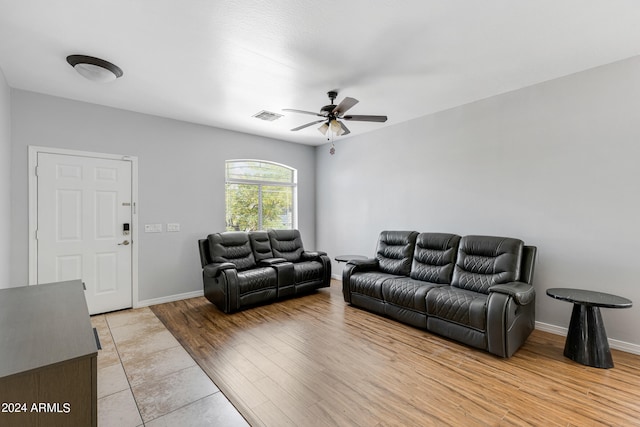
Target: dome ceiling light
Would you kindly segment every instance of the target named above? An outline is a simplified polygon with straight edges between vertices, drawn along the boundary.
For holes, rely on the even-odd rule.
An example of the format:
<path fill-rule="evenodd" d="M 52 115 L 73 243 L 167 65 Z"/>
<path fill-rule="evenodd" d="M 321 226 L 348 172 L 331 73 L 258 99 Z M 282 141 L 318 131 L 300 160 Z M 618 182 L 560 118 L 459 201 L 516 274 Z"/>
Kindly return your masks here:
<path fill-rule="evenodd" d="M 91 81 L 102 83 L 110 82 L 115 80 L 123 75 L 123 71 L 117 66 L 107 61 L 94 57 L 82 55 L 69 55 L 66 59 L 69 64 L 81 75 Z"/>

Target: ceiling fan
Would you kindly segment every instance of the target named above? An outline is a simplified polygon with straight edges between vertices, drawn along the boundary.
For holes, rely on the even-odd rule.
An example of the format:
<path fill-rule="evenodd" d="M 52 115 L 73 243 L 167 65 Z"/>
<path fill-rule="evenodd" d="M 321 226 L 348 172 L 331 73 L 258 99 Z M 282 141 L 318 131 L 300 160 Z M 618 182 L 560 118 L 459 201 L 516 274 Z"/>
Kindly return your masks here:
<path fill-rule="evenodd" d="M 322 107 L 319 113 L 295 109 L 282 109 L 285 111 L 313 115 L 323 118 L 291 129 L 291 131 L 297 131 L 318 123 L 325 122 L 317 129 L 325 136 L 330 129 L 335 136 L 345 135 L 351 132 L 341 120 L 352 121 L 386 122 L 388 116 L 378 115 L 344 115 L 347 111 L 359 102 L 357 99 L 347 97 L 337 105 L 333 104 L 337 96 L 337 91 L 329 91 L 327 94 L 331 103 Z"/>

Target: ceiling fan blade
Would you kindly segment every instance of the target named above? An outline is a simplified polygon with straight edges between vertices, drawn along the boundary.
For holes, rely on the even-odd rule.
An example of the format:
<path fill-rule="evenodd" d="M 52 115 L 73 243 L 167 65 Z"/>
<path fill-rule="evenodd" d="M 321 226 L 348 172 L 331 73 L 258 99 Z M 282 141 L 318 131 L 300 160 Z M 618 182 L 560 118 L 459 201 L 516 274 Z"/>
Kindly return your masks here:
<path fill-rule="evenodd" d="M 325 115 L 314 112 L 307 111 L 303 110 L 293 109 L 283 109 L 282 111 L 299 113 L 303 114 L 307 114 L 317 116 L 325 117 Z"/>
<path fill-rule="evenodd" d="M 345 120 L 358 121 L 381 122 L 386 122 L 387 120 L 387 116 L 377 115 L 346 115 L 348 116 L 344 116 L 341 118 Z"/>
<path fill-rule="evenodd" d="M 350 133 L 350 131 L 343 122 L 339 121 L 339 122 L 341 126 L 343 131 L 342 136 L 346 135 Z"/>
<path fill-rule="evenodd" d="M 313 125 L 319 123 L 323 122 L 326 120 L 324 119 L 320 120 L 319 120 L 308 123 L 295 128 L 291 129 L 291 131 L 297 131 Z"/>
<path fill-rule="evenodd" d="M 336 106 L 333 111 L 332 111 L 334 115 L 340 116 L 359 102 L 357 99 L 346 97 L 340 104 Z"/>

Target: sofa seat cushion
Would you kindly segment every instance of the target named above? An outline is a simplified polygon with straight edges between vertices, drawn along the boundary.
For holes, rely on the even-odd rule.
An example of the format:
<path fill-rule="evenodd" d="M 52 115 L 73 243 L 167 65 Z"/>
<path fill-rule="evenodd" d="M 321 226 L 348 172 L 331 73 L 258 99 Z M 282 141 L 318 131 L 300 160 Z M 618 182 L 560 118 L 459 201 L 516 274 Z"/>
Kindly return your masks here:
<path fill-rule="evenodd" d="M 426 305 L 427 315 L 440 318 L 447 321 L 455 323 L 481 331 L 486 331 L 486 307 L 488 295 L 450 286 L 446 286 L 433 289 L 427 294 L 426 301 Z"/>
<path fill-rule="evenodd" d="M 370 272 L 364 272 L 353 274 L 350 280 L 350 292 L 364 295 L 382 300 L 383 299 L 381 287 L 384 281 L 388 279 L 399 278 L 399 276 L 375 271 Z"/>
<path fill-rule="evenodd" d="M 238 288 L 240 295 L 258 291 L 264 289 L 277 287 L 277 280 L 276 269 L 269 267 L 260 267 L 249 270 L 238 272 Z"/>
<path fill-rule="evenodd" d="M 294 282 L 297 284 L 304 283 L 312 281 L 321 280 L 323 277 L 323 271 L 324 271 L 322 263 L 318 261 L 306 261 L 293 264 L 294 272 Z"/>
<path fill-rule="evenodd" d="M 426 296 L 428 291 L 440 285 L 404 277 L 405 278 L 389 278 L 382 283 L 382 293 L 384 301 L 395 305 L 425 313 L 426 313 Z"/>

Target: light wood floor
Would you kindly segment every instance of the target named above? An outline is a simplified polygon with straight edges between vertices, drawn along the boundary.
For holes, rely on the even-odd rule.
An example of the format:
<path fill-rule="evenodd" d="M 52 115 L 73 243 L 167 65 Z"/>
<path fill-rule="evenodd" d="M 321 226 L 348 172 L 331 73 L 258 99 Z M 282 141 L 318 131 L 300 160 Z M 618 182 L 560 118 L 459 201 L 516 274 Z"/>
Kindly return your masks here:
<path fill-rule="evenodd" d="M 230 315 L 223 314 L 203 297 L 154 306 L 153 310 L 208 375 L 253 426 L 319 426 L 538 425 L 543 426 L 640 425 L 640 356 L 613 350 L 615 368 L 608 370 L 585 367 L 563 357 L 564 337 L 535 330 L 525 345 L 511 359 L 502 359 L 420 330 L 347 305 L 342 299 L 340 282 L 333 281 L 331 287 L 311 295 L 254 308 Z"/>

